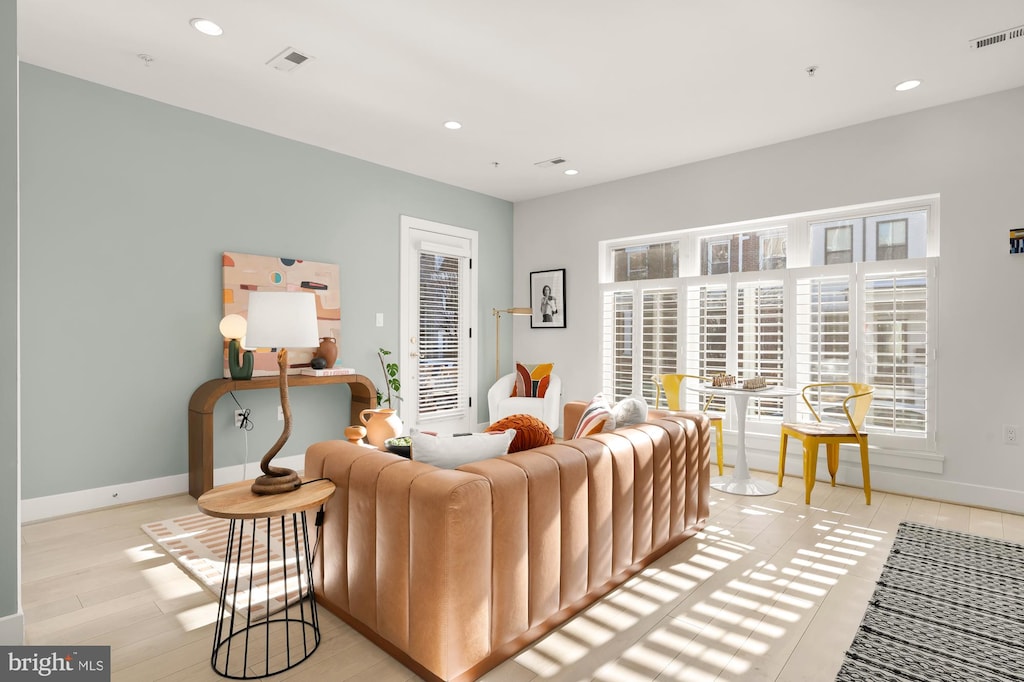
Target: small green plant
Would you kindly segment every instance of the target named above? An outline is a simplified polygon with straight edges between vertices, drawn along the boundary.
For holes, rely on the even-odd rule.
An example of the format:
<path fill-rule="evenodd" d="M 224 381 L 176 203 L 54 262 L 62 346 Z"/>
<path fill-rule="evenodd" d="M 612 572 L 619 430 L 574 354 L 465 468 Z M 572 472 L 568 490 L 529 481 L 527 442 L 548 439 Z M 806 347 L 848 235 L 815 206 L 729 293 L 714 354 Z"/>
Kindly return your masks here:
<path fill-rule="evenodd" d="M 384 376 L 387 393 L 385 397 L 380 388 L 377 388 L 377 402 L 379 407 L 386 403 L 389 408 L 392 408 L 392 391 L 394 391 L 394 398 L 400 400 L 398 394 L 401 389 L 401 384 L 399 376 L 399 367 L 397 363 L 393 362 L 385 362 L 385 356 L 391 355 L 391 352 L 383 348 L 378 348 L 378 355 Z"/>

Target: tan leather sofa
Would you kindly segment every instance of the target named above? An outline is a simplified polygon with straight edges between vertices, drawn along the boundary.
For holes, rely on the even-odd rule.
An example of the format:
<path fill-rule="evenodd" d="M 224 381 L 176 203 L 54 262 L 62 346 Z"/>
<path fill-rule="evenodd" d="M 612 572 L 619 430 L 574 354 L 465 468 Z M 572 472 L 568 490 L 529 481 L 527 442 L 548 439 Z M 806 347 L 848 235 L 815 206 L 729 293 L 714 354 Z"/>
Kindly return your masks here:
<path fill-rule="evenodd" d="M 336 440 L 313 444 L 306 453 L 305 477 L 329 477 L 338 487 L 326 506 L 320 546 L 315 560 L 317 601 L 426 680 L 472 680 L 546 634 L 703 527 L 709 512 L 709 424 L 704 414 L 652 413 L 647 422 L 610 433 L 562 442 L 447 470 Z M 585 403 L 569 403 L 564 410 L 565 431 L 572 434 Z"/>

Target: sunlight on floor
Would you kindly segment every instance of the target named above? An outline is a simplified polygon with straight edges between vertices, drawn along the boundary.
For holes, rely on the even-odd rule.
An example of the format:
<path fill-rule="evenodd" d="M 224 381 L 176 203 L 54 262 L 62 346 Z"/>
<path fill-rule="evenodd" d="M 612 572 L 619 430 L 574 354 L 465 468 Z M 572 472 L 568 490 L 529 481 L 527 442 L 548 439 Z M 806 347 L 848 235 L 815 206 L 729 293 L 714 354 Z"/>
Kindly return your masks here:
<path fill-rule="evenodd" d="M 568 666 L 593 662 L 592 679 L 610 682 L 630 682 L 634 680 L 742 680 L 771 653 L 776 644 L 806 629 L 798 625 L 812 618 L 828 594 L 857 566 L 884 545 L 889 534 L 842 522 L 848 514 L 821 509 L 810 509 L 793 517 L 793 537 L 773 556 L 759 555 L 756 543 L 739 542 L 734 531 L 712 524 L 671 553 L 682 557 L 670 566 L 663 558 L 550 635 L 514 659 L 542 679 L 556 676 Z M 787 502 L 775 501 L 769 506 L 760 501 L 748 504 L 738 503 L 730 512 L 743 524 L 747 518 L 761 529 L 786 512 Z M 723 582 L 715 578 L 728 567 L 733 578 Z M 823 516 L 809 525 L 803 522 Z"/>
<path fill-rule="evenodd" d="M 158 601 L 172 601 L 204 594 L 209 595 L 209 602 L 183 611 L 174 616 L 184 632 L 189 632 L 215 623 L 217 612 L 217 602 L 213 595 L 189 577 L 180 566 L 162 550 L 151 543 L 126 549 L 125 553 L 133 563 L 161 561 L 159 563 L 141 570 L 141 574 L 155 593 Z"/>
<path fill-rule="evenodd" d="M 216 622 L 218 607 L 217 602 L 211 602 L 182 612 L 176 615 L 176 619 L 181 626 L 183 630 L 187 632 L 203 628 Z"/>

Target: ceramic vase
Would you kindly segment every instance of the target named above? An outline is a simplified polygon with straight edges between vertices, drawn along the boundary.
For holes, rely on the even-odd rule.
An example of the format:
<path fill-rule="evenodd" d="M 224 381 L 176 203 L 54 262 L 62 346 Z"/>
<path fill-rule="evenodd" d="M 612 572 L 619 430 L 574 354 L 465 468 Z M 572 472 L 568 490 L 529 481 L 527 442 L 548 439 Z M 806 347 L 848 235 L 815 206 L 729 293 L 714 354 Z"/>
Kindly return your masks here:
<path fill-rule="evenodd" d="M 326 368 L 334 367 L 338 356 L 338 347 L 335 337 L 321 337 L 318 349 L 314 356 L 324 359 L 326 363 Z"/>
<path fill-rule="evenodd" d="M 385 440 L 397 437 L 402 434 L 403 425 L 395 410 L 387 408 L 379 408 L 375 409 L 365 409 L 360 414 L 360 421 L 366 426 L 366 440 L 375 447 L 383 449 Z"/>

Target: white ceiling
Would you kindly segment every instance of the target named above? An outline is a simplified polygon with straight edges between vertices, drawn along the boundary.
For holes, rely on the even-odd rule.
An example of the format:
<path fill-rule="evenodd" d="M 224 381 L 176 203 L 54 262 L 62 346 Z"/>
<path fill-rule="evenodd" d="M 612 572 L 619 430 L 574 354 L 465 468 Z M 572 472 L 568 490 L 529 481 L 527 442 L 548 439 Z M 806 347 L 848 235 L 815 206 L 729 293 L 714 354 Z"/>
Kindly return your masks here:
<path fill-rule="evenodd" d="M 25 62 L 387 166 L 512 201 L 530 199 L 1024 85 L 1024 37 L 981 49 L 970 49 L 968 40 L 1024 24 L 1023 0 L 22 0 L 18 0 L 20 58 Z M 290 74 L 273 70 L 265 63 L 289 46 L 314 58 Z M 193 16 L 213 19 L 225 29 L 221 37 L 206 37 L 189 26 Z M 924 81 L 920 89 L 898 94 L 892 86 L 910 77 Z M 544 169 L 534 163 L 560 156 L 568 162 Z M 454 118 L 463 129 L 449 132 L 441 124 Z M 562 173 L 567 166 L 581 171 L 572 178 Z M 819 68 L 814 78 L 804 72 L 812 64 Z M 153 56 L 148 67 L 137 55 Z"/>

